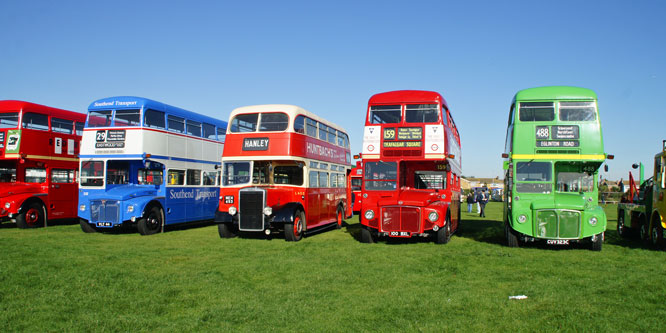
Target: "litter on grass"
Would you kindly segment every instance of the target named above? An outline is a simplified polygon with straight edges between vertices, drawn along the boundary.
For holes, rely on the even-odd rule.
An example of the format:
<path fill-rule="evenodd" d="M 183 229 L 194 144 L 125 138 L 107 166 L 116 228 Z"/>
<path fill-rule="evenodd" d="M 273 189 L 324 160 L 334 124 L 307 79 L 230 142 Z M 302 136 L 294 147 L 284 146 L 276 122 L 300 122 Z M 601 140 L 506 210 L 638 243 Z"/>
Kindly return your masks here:
<path fill-rule="evenodd" d="M 509 299 L 513 299 L 520 300 L 529 298 L 525 295 L 518 295 L 514 296 L 509 296 Z"/>

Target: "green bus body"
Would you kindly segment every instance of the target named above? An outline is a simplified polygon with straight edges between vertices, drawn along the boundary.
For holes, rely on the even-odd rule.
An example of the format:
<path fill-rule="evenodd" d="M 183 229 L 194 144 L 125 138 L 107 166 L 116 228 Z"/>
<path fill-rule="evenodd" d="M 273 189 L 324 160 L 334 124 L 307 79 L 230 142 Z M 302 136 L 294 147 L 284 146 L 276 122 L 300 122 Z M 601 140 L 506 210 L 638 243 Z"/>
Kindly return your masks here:
<path fill-rule="evenodd" d="M 505 180 L 504 220 L 509 246 L 517 246 L 520 241 L 546 240 L 552 244 L 566 244 L 586 239 L 592 241 L 593 249 L 599 250 L 607 222 L 604 211 L 598 204 L 598 170 L 606 158 L 600 124 L 596 95 L 592 90 L 576 87 L 554 86 L 521 90 L 515 95 L 510 109 L 504 158 Z"/>

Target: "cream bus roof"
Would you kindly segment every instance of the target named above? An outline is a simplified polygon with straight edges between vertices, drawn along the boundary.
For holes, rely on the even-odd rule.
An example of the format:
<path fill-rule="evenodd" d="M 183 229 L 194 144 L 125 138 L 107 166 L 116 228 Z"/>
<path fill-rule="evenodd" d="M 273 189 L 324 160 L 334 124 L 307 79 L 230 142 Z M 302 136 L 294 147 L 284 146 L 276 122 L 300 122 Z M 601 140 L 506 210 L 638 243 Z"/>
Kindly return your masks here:
<path fill-rule="evenodd" d="M 233 110 L 230 115 L 229 121 L 231 122 L 234 117 L 238 114 L 269 112 L 283 112 L 289 115 L 292 123 L 296 115 L 301 114 L 335 129 L 342 132 L 347 132 L 341 127 L 334 123 L 320 117 L 315 114 L 295 105 L 281 104 L 265 104 L 261 105 L 255 105 L 240 107 Z"/>

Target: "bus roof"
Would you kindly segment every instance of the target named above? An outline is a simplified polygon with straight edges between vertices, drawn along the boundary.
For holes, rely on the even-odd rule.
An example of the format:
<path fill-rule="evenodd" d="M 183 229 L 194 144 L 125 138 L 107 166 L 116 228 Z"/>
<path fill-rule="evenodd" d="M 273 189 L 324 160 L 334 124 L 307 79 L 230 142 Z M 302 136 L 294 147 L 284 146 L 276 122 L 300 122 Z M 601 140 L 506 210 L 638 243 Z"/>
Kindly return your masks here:
<path fill-rule="evenodd" d="M 302 114 L 312 119 L 322 123 L 339 131 L 346 133 L 344 129 L 336 124 L 320 117 L 315 114 L 304 109 L 298 106 L 285 104 L 265 104 L 261 105 L 244 106 L 235 109 L 231 112 L 229 120 L 233 119 L 238 114 L 250 113 L 265 112 L 283 112 L 291 116 L 294 116 L 298 114 Z"/>
<path fill-rule="evenodd" d="M 513 101 L 546 100 L 597 100 L 597 95 L 593 90 L 585 88 L 566 86 L 547 86 L 543 87 L 539 87 L 526 89 L 518 91 L 514 97 Z"/>
<path fill-rule="evenodd" d="M 397 90 L 399 91 L 394 91 L 379 93 L 371 96 L 368 103 L 371 104 L 386 104 L 399 102 L 402 103 L 432 103 L 433 101 L 440 102 L 448 109 L 448 106 L 445 99 L 439 93 L 431 91 L 415 90 Z"/>
<path fill-rule="evenodd" d="M 211 117 L 183 109 L 160 102 L 145 98 L 132 96 L 116 96 L 95 100 L 97 101 L 92 102 L 88 108 L 89 111 L 94 110 L 127 109 L 135 109 L 143 107 L 159 111 L 167 112 L 169 114 L 185 118 L 191 120 L 210 123 L 223 128 L 227 128 L 227 122 Z"/>
<path fill-rule="evenodd" d="M 54 117 L 68 119 L 81 122 L 85 122 L 86 115 L 82 113 L 67 110 L 51 107 L 29 102 L 16 100 L 2 100 L 0 103 L 0 112 L 11 111 L 18 111 L 22 110 L 40 113 L 47 113 Z"/>

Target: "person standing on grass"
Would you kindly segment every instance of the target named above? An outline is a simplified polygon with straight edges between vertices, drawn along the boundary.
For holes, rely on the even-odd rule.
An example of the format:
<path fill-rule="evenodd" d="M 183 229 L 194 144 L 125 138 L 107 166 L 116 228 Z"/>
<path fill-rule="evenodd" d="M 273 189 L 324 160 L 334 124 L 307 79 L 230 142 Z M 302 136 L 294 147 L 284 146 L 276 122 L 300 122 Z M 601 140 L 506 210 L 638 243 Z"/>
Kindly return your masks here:
<path fill-rule="evenodd" d="M 466 198 L 467 203 L 468 213 L 472 213 L 472 209 L 475 202 L 475 197 L 473 192 L 470 192 L 467 196 L 467 200 Z"/>
<path fill-rule="evenodd" d="M 482 190 L 480 194 L 480 198 L 479 202 L 480 208 L 480 217 L 485 217 L 485 206 L 488 201 L 488 195 L 485 190 Z"/>
<path fill-rule="evenodd" d="M 476 192 L 475 190 L 475 197 L 474 195 L 475 200 L 474 201 L 476 204 L 477 212 L 475 213 L 480 214 L 481 211 L 480 208 L 481 192 L 477 190 Z"/>

